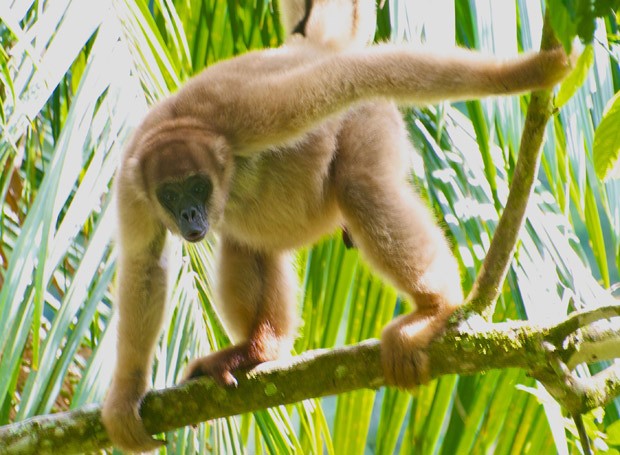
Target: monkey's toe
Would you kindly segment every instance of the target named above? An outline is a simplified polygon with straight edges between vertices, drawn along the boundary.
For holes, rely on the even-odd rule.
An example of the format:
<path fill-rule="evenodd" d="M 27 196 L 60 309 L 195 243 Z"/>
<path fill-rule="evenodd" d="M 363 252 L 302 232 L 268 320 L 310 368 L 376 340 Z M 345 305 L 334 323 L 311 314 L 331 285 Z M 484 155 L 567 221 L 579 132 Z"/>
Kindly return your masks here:
<path fill-rule="evenodd" d="M 220 362 L 213 356 L 207 356 L 195 360 L 191 362 L 183 379 L 182 383 L 201 377 L 207 376 L 212 378 L 219 384 L 226 387 L 236 387 L 238 383 L 230 369 Z"/>

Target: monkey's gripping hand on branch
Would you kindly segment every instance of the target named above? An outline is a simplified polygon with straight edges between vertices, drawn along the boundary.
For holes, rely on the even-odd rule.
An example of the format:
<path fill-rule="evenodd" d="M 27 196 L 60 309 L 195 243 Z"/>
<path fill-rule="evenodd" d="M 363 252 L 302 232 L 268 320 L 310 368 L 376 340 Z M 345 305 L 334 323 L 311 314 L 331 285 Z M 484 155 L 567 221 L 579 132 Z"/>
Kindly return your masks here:
<path fill-rule="evenodd" d="M 146 430 L 139 414 L 139 410 L 142 396 L 141 387 L 138 388 L 131 384 L 117 384 L 115 380 L 106 397 L 102 410 L 102 419 L 109 436 L 118 448 L 132 452 L 144 452 L 154 450 L 164 445 L 165 441 L 154 439 Z"/>
<path fill-rule="evenodd" d="M 430 371 L 429 356 L 426 350 L 429 344 L 444 331 L 447 321 L 455 309 L 447 307 L 440 313 L 422 310 L 398 317 L 384 328 L 381 339 L 381 360 L 386 384 L 398 387 L 402 389 L 410 389 L 428 382 L 431 378 Z"/>

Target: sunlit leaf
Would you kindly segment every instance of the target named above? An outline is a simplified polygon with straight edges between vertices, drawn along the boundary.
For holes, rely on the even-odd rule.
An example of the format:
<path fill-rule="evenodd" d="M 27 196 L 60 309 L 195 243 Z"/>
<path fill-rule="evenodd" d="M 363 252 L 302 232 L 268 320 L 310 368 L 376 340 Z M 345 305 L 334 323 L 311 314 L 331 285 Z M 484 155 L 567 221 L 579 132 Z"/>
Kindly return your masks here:
<path fill-rule="evenodd" d="M 549 0 L 546 2 L 549 9 L 549 16 L 556 35 L 563 45 L 566 51 L 570 53 L 572 46 L 572 42 L 577 33 L 577 16 L 576 18 L 577 4 L 578 0 Z"/>
<path fill-rule="evenodd" d="M 559 108 L 563 106 L 575 93 L 583 84 L 594 62 L 594 49 L 592 45 L 587 45 L 579 57 L 573 69 L 567 77 L 562 82 L 555 100 L 555 106 Z"/>
<path fill-rule="evenodd" d="M 616 421 L 609 425 L 606 430 L 607 436 L 606 442 L 611 445 L 620 446 L 620 421 Z"/>
<path fill-rule="evenodd" d="M 600 123 L 595 132 L 593 147 L 593 158 L 597 176 L 601 179 L 606 178 L 611 170 L 617 165 L 620 155 L 620 91 L 610 100 L 605 113 Z"/>

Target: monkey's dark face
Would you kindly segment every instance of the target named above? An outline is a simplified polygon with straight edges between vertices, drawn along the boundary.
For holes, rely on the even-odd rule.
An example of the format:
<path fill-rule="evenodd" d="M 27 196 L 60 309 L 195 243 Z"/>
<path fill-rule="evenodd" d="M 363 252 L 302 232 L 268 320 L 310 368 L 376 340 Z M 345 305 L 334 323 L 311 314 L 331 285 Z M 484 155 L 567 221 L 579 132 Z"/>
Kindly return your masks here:
<path fill-rule="evenodd" d="M 224 138 L 201 129 L 186 126 L 183 119 L 177 119 L 168 123 L 165 129 L 155 131 L 145 137 L 138 136 L 138 143 L 142 145 L 138 150 L 135 157 L 126 164 L 129 173 L 134 172 L 133 180 L 142 185 L 137 192 L 155 209 L 153 215 L 172 234 L 179 235 L 189 242 L 197 242 L 203 239 L 209 230 L 216 230 L 222 222 L 227 198 L 227 193 L 234 168 L 234 162 L 228 146 Z"/>
<path fill-rule="evenodd" d="M 213 190 L 212 181 L 205 175 L 193 175 L 183 180 L 166 182 L 159 185 L 156 190 L 157 199 L 161 205 L 173 218 L 183 238 L 190 242 L 197 242 L 203 239 L 209 230 L 209 221 L 206 207 Z"/>

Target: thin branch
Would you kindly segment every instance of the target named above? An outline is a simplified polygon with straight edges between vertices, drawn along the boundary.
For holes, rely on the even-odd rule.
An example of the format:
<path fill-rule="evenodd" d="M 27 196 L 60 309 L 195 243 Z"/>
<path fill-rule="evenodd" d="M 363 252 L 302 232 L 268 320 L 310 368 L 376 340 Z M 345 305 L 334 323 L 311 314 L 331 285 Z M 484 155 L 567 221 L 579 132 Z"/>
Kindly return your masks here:
<path fill-rule="evenodd" d="M 616 364 L 591 377 L 593 378 L 580 379 L 583 393 L 581 407 L 576 410 L 582 414 L 597 407 L 604 407 L 611 403 L 620 393 L 620 364 Z"/>
<path fill-rule="evenodd" d="M 532 376 L 541 382 L 553 397 L 572 415 L 583 414 L 594 408 L 603 407 L 609 404 L 620 395 L 620 364 L 614 364 L 594 376 L 587 378 L 579 378 L 570 372 L 559 379 L 551 368 L 544 367 L 532 372 Z"/>
<path fill-rule="evenodd" d="M 598 323 L 594 325 L 585 332 L 581 331 L 575 335 L 571 335 L 564 343 L 566 350 L 562 355 L 569 369 L 572 369 L 579 364 L 584 363 L 588 364 L 601 361 L 608 361 L 613 359 L 620 358 L 620 325 L 617 323 L 607 322 L 606 324 Z"/>
<path fill-rule="evenodd" d="M 620 358 L 620 303 L 603 306 L 590 310 L 571 313 L 566 319 L 553 327 L 549 328 L 549 332 L 546 338 L 550 345 L 561 347 L 554 352 L 570 371 L 577 365 L 583 363 L 589 364 L 596 362 Z M 584 327 L 588 327 L 587 331 L 579 330 Z"/>
<path fill-rule="evenodd" d="M 311 351 L 290 359 L 263 364 L 246 374 L 239 372 L 237 388 L 223 388 L 210 379 L 205 378 L 182 385 L 148 393 L 143 402 L 141 414 L 148 430 L 154 434 L 217 418 L 234 415 L 317 397 L 337 394 L 365 388 L 377 388 L 384 385 L 378 340 L 370 340 L 360 344 L 332 350 Z M 428 353 L 433 360 L 431 367 L 432 379 L 447 374 L 470 374 L 498 368 L 517 367 L 532 371 L 543 365 L 549 365 L 550 356 L 561 351 L 561 344 L 550 346 L 549 336 L 555 328 L 533 326 L 525 321 L 491 324 L 479 316 L 475 316 L 448 331 L 429 346 Z M 36 417 L 0 428 L 0 454 L 37 453 L 75 453 L 96 451 L 110 444 L 100 419 L 100 406 L 92 405 L 79 410 L 53 415 Z M 607 402 L 620 393 L 619 373 L 614 373 L 589 379 L 590 383 L 573 383 L 576 392 L 563 385 L 562 392 L 572 393 L 569 410 L 580 412 Z M 551 369 L 541 373 L 547 383 L 565 382 L 566 373 L 561 368 L 558 373 Z M 587 334 L 588 328 L 576 327 Z M 596 392 L 601 385 L 603 392 Z"/>
<path fill-rule="evenodd" d="M 546 126 L 553 112 L 552 94 L 550 90 L 532 92 L 528 108 L 513 179 L 507 201 L 483 264 L 466 303 L 465 312 L 483 313 L 489 318 L 500 292 L 516 248 L 520 231 L 525 222 L 527 205 L 533 190 L 538 171 Z M 548 16 L 545 16 L 542 34 L 541 50 L 551 49 L 559 45 L 552 30 Z"/>
<path fill-rule="evenodd" d="M 596 321 L 620 316 L 620 305 L 616 304 L 611 304 L 589 310 L 573 312 L 563 321 L 550 330 L 550 340 L 556 342 L 564 339 L 570 334 L 575 332 L 578 328 L 587 326 Z"/>
<path fill-rule="evenodd" d="M 575 423 L 579 436 L 579 438 L 582 444 L 582 448 L 584 455 L 592 455 L 592 451 L 589 438 L 584 424 L 583 419 L 581 414 L 575 414 L 572 416 Z"/>

